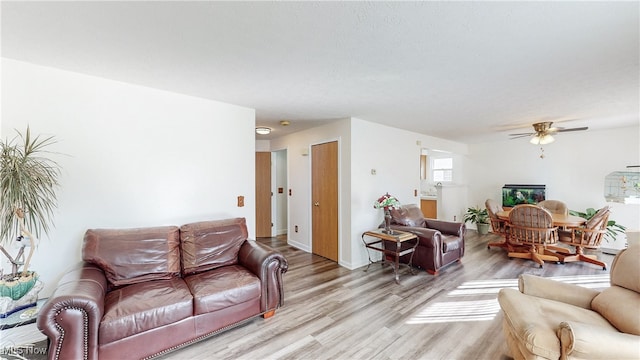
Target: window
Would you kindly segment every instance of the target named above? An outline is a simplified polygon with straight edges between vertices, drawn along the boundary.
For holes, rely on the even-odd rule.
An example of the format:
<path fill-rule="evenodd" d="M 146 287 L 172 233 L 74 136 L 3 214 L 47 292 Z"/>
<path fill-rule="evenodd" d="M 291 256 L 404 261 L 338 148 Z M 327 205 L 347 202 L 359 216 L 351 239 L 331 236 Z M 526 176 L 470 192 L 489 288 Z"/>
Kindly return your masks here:
<path fill-rule="evenodd" d="M 434 182 L 449 182 L 453 181 L 453 158 L 437 158 L 433 160 L 433 172 L 432 174 Z"/>

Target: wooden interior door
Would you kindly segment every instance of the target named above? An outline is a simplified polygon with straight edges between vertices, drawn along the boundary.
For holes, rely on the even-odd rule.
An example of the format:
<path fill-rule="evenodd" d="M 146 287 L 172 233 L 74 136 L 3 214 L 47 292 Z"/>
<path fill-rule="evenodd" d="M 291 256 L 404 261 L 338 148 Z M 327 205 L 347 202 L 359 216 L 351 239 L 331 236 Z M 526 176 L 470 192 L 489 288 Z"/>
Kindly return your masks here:
<path fill-rule="evenodd" d="M 256 152 L 255 165 L 255 185 L 256 207 L 256 237 L 272 237 L 272 225 L 271 202 L 272 198 L 271 183 L 271 152 Z"/>
<path fill-rule="evenodd" d="M 338 260 L 338 143 L 335 141 L 312 146 L 311 158 L 312 168 L 312 252 L 318 255 L 337 262 Z"/>

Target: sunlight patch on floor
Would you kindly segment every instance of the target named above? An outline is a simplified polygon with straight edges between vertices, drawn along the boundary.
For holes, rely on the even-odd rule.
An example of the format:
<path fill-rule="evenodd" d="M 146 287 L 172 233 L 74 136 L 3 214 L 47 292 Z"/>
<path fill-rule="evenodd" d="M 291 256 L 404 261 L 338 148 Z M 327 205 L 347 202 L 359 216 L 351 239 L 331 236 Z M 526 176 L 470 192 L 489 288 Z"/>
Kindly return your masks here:
<path fill-rule="evenodd" d="M 477 280 L 465 282 L 445 295 L 444 300 L 430 303 L 407 320 L 406 324 L 419 324 L 453 322 L 486 321 L 492 321 L 500 310 L 497 298 L 498 291 L 503 288 L 518 288 L 518 279 L 492 279 L 490 280 Z M 583 275 L 547 277 L 553 280 L 578 285 L 584 287 L 598 289 L 609 287 L 609 273 L 599 275 Z M 487 295 L 490 299 L 476 300 L 459 300 L 461 297 Z M 449 300 L 455 297 L 457 300 Z"/>
<path fill-rule="evenodd" d="M 488 321 L 493 319 L 500 309 L 497 299 L 491 299 L 489 300 L 463 301 L 447 302 L 438 302 L 427 307 L 419 312 L 405 323 L 409 324 L 440 323 L 445 322 L 472 321 Z"/>

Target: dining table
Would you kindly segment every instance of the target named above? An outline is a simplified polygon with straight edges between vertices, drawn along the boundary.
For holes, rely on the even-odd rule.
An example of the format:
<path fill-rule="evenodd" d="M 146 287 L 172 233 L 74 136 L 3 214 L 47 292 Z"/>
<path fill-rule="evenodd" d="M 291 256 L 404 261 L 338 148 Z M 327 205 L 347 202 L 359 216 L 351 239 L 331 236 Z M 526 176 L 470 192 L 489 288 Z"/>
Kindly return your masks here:
<path fill-rule="evenodd" d="M 508 233 L 507 232 L 505 242 L 509 250 L 508 256 L 513 257 L 530 258 L 529 252 L 536 252 L 535 258 L 539 258 L 540 263 L 542 260 L 564 263 L 565 259 L 575 255 L 569 249 L 551 244 L 539 244 L 535 245 L 529 249 L 510 242 Z M 560 228 L 573 228 L 583 226 L 587 221 L 587 219 L 574 215 L 557 213 L 551 213 L 552 219 L 552 226 Z M 511 209 L 496 212 L 498 218 L 509 223 L 509 216 Z"/>
<path fill-rule="evenodd" d="M 551 213 L 552 217 L 553 226 L 562 227 L 579 227 L 583 225 L 587 222 L 587 219 L 575 215 L 563 214 Z M 508 222 L 509 218 L 510 210 L 504 210 L 496 213 L 496 216 L 500 219 Z"/>

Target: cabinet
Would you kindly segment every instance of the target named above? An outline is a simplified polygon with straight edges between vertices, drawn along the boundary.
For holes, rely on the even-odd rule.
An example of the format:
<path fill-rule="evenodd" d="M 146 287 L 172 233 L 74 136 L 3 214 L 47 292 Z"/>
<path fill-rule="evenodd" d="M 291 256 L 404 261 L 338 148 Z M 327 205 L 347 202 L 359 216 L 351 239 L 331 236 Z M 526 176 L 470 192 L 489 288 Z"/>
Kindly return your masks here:
<path fill-rule="evenodd" d="M 433 199 L 421 199 L 421 209 L 423 214 L 425 218 L 437 219 L 437 200 Z"/>

